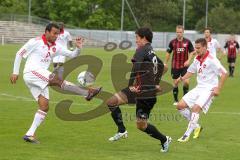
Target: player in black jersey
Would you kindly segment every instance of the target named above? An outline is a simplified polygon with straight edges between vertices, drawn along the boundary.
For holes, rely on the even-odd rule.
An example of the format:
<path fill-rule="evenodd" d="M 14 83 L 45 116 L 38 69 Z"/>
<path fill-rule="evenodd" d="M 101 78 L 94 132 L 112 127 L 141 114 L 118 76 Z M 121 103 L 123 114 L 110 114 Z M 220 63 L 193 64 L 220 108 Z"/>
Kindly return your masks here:
<path fill-rule="evenodd" d="M 159 132 L 157 128 L 148 122 L 149 115 L 157 100 L 156 96 L 160 89 L 159 83 L 164 72 L 164 65 L 162 61 L 156 56 L 151 45 L 153 35 L 152 31 L 148 28 L 140 28 L 135 32 L 136 38 L 137 49 L 132 59 L 133 66 L 129 81 L 128 87 L 124 89 L 117 93 L 107 101 L 108 106 L 111 112 L 112 117 L 118 128 L 118 132 L 114 136 L 109 138 L 110 141 L 116 141 L 122 138 L 126 138 L 128 133 L 124 125 L 121 112 L 119 105 L 128 104 L 136 104 L 136 117 L 137 119 L 136 124 L 138 129 L 146 133 L 152 137 L 156 139 L 160 140 L 162 147 L 161 152 L 167 152 L 171 141 L 171 137 L 166 136 Z"/>

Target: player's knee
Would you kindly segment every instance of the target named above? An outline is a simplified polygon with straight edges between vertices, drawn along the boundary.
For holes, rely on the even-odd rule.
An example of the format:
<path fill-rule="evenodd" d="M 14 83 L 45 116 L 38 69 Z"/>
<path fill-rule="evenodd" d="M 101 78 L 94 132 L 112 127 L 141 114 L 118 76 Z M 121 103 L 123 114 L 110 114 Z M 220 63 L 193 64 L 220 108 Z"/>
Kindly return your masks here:
<path fill-rule="evenodd" d="M 179 110 L 183 110 L 182 109 L 186 108 L 186 105 L 181 101 L 177 104 L 176 108 Z"/>
<path fill-rule="evenodd" d="M 147 121 L 145 120 L 137 120 L 136 125 L 139 130 L 144 131 L 145 131 L 145 130 L 147 127 Z"/>
<path fill-rule="evenodd" d="M 45 112 L 48 112 L 49 108 L 48 104 L 47 106 L 39 106 L 39 109 Z"/>
<path fill-rule="evenodd" d="M 110 106 L 116 106 L 118 101 L 116 97 L 114 96 L 110 98 L 107 100 L 107 105 Z"/>

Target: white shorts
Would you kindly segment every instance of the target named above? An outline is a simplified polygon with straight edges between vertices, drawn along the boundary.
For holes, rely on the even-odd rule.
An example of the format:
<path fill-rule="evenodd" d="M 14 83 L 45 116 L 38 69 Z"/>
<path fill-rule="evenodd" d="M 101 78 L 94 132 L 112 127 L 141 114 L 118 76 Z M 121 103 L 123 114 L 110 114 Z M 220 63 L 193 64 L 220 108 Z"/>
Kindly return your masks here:
<path fill-rule="evenodd" d="M 206 114 L 214 98 L 214 96 L 212 96 L 212 90 L 207 88 L 195 88 L 193 89 L 183 96 L 183 99 L 189 107 L 190 108 L 192 108 L 195 104 L 199 105 L 202 109 L 202 111 Z"/>
<path fill-rule="evenodd" d="M 57 56 L 53 57 L 53 63 L 64 63 L 66 59 L 66 57 L 64 56 L 58 55 L 60 56 Z"/>
<path fill-rule="evenodd" d="M 36 101 L 38 101 L 38 96 L 41 95 L 48 99 L 49 99 L 49 90 L 48 88 L 49 78 L 52 73 L 49 71 L 44 69 L 41 69 L 33 71 L 26 73 L 24 73 L 23 78 L 25 82 L 25 83 L 28 87 L 29 88 L 31 93 Z"/>

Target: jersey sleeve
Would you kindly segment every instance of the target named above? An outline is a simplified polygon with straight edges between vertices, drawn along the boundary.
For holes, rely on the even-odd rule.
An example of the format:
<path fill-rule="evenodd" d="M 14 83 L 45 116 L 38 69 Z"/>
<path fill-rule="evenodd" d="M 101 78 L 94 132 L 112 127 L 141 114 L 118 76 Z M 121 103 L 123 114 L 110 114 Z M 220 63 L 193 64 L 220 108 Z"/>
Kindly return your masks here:
<path fill-rule="evenodd" d="M 196 73 L 197 71 L 197 61 L 198 60 L 194 59 L 193 63 L 190 65 L 187 71 L 188 72 L 192 73 Z"/>
<path fill-rule="evenodd" d="M 173 49 L 173 46 L 172 41 L 171 41 L 168 46 L 167 50 L 165 50 L 169 53 L 172 53 Z"/>
<path fill-rule="evenodd" d="M 193 45 L 191 41 L 189 41 L 189 43 L 188 47 L 189 53 L 193 52 L 194 50 L 194 49 Z"/>
<path fill-rule="evenodd" d="M 16 54 L 15 61 L 14 59 L 13 74 L 14 74 L 18 75 L 19 73 L 21 63 L 22 59 L 23 58 L 27 58 L 29 56 L 36 46 L 37 45 L 37 41 L 34 39 L 36 38 L 32 39 L 31 39 L 25 44 L 20 48 Z"/>
<path fill-rule="evenodd" d="M 212 66 L 212 68 L 216 74 L 220 76 L 224 73 L 227 73 L 226 69 L 225 69 L 217 58 L 216 57 L 213 61 Z"/>
<path fill-rule="evenodd" d="M 67 33 L 67 39 L 68 41 L 72 41 L 72 37 L 68 31 Z"/>

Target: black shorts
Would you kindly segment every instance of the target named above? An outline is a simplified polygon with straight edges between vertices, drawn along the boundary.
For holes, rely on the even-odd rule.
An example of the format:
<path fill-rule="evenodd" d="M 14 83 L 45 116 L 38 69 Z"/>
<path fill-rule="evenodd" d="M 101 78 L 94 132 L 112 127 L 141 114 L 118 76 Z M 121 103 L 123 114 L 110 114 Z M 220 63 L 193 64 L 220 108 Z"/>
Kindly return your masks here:
<path fill-rule="evenodd" d="M 228 63 L 235 63 L 236 62 L 236 58 L 232 58 L 228 57 L 228 61 L 227 59 Z"/>
<path fill-rule="evenodd" d="M 152 98 L 144 99 L 137 99 L 136 102 L 136 117 L 142 119 L 148 119 L 151 111 L 154 106 L 156 102 L 156 97 Z"/>
<path fill-rule="evenodd" d="M 177 79 L 181 76 L 184 76 L 187 72 L 188 67 L 185 67 L 180 69 L 176 69 L 172 68 L 171 71 L 172 80 L 173 79 Z"/>

